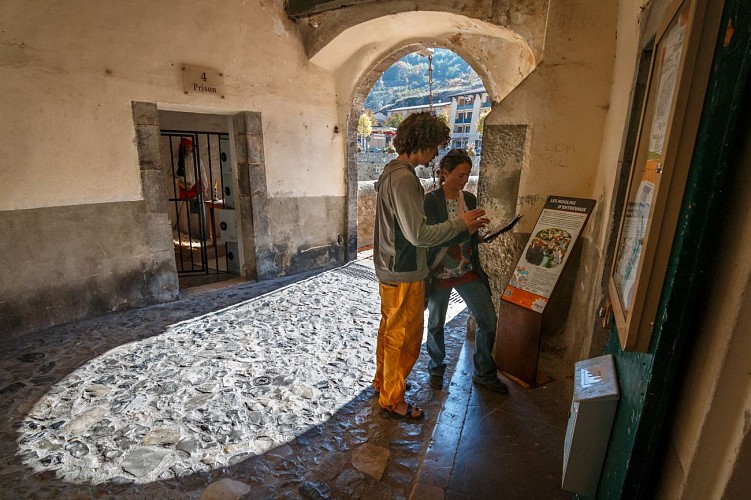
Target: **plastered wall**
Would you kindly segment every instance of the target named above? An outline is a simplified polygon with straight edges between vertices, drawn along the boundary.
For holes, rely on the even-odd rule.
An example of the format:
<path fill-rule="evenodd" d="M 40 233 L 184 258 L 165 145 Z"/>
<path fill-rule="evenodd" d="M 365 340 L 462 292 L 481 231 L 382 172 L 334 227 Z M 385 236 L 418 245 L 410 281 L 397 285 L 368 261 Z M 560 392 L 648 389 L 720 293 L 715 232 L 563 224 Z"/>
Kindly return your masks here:
<path fill-rule="evenodd" d="M 598 199 L 595 187 L 600 167 L 599 160 L 604 128 L 610 107 L 617 20 L 617 5 L 609 2 L 572 2 L 551 2 L 548 17 L 544 56 L 532 73 L 507 96 L 495 105 L 485 122 L 486 134 L 495 139 L 490 151 L 484 143 L 480 185 L 480 204 L 497 210 L 506 218 L 511 218 L 516 211 L 525 214 L 515 235 L 510 235 L 496 246 L 485 249 L 486 268 L 494 269 L 500 284 L 504 283 L 548 196 L 557 195 Z M 581 262 L 572 262 L 580 281 L 575 288 L 571 277 L 566 280 L 565 291 L 556 290 L 557 302 L 563 300 L 566 304 L 544 328 L 549 336 L 544 341 L 567 347 L 567 357 L 573 361 L 581 358 L 579 350 L 573 348 L 591 333 L 591 320 L 586 309 L 569 305 L 579 297 L 588 298 L 592 294 L 594 282 L 590 281 L 598 260 L 598 250 L 592 251 L 593 243 L 590 231 L 596 224 L 602 207 L 598 206 L 579 242 Z"/>
<path fill-rule="evenodd" d="M 160 173 L 141 162 L 132 102 L 150 103 L 160 110 L 234 116 L 249 111 L 259 117 L 261 133 L 255 132 L 251 160 L 261 157 L 262 176 L 255 175 L 247 200 L 260 195 L 268 217 L 264 236 L 267 242 L 265 277 L 343 261 L 342 240 L 346 189 L 342 124 L 338 124 L 334 79 L 330 72 L 308 62 L 297 26 L 283 11 L 283 0 L 217 3 L 206 0 L 188 2 L 113 1 L 104 3 L 91 0 L 55 2 L 9 0 L 0 4 L 0 71 L 5 87 L 0 99 L 3 119 L 0 123 L 0 184 L 11 187 L 0 200 L 0 224 L 7 229 L 0 259 L 5 267 L 17 270 L 18 277 L 0 277 L 0 316 L 6 320 L 2 332 L 7 335 L 63 321 L 178 297 L 168 218 L 154 213 L 150 193 L 159 192 Z M 185 63 L 221 70 L 224 80 L 224 97 L 184 93 L 181 67 Z M 146 135 L 158 134 L 158 122 L 143 125 L 154 128 Z M 61 218 L 67 222 L 55 228 L 50 225 Z M 86 300 L 74 290 L 89 290 Z"/>
<path fill-rule="evenodd" d="M 486 124 L 493 125 L 526 126 L 529 137 L 514 140 L 527 140 L 528 158 L 525 164 L 517 166 L 521 171 L 519 188 L 521 208 L 538 213 L 548 194 L 588 197 L 592 192 L 598 171 L 597 164 L 602 138 L 602 129 L 609 106 L 616 33 L 616 9 L 607 2 L 572 2 L 551 3 L 548 20 L 545 56 L 532 73 L 493 109 L 492 113 L 486 119 Z M 529 217 L 521 223 L 521 229 L 530 231 L 536 218 Z"/>
<path fill-rule="evenodd" d="M 4 163 L 10 167 L 0 170 L 0 181 L 16 188 L 0 201 L 1 210 L 141 199 L 130 106 L 131 101 L 158 102 L 160 109 L 203 111 L 230 114 L 245 109 L 263 114 L 269 196 L 343 196 L 344 188 L 339 172 L 333 173 L 321 160 L 342 153 L 343 141 L 333 130 L 337 120 L 331 101 L 334 81 L 326 72 L 307 62 L 295 24 L 284 15 L 281 1 L 224 2 L 220 9 L 211 1 L 182 2 L 114 1 L 106 3 L 82 0 L 62 3 L 7 1 L 1 7 L 5 91 L 0 98 L 0 105 L 5 115 L 19 118 L 0 123 Z M 213 67 L 223 72 L 226 98 L 183 93 L 181 63 Z"/>
<path fill-rule="evenodd" d="M 647 17 L 644 8 L 645 2 L 619 2 L 617 16 L 617 34 L 612 71 L 612 81 L 606 108 L 607 112 L 602 127 L 602 139 L 596 162 L 597 167 L 589 197 L 596 200 L 598 205 L 584 233 L 586 244 L 582 254 L 585 270 L 577 278 L 572 299 L 572 322 L 565 328 L 564 339 L 574 360 L 600 355 L 603 351 L 606 334 L 601 322 L 606 290 L 606 284 L 610 263 L 607 259 L 609 239 L 613 231 L 617 231 L 618 222 L 614 215 L 615 203 L 625 194 L 618 191 L 621 176 L 628 174 L 622 170 L 624 163 L 630 164 L 632 151 L 627 146 L 629 130 L 635 124 L 629 124 L 630 119 L 638 123 L 642 92 L 637 86 L 646 82 L 637 82 L 640 59 L 648 38 L 643 37 Z M 582 325 L 590 329 L 591 335 L 580 335 L 580 329 Z M 664 10 L 666 1 L 652 3 Z"/>

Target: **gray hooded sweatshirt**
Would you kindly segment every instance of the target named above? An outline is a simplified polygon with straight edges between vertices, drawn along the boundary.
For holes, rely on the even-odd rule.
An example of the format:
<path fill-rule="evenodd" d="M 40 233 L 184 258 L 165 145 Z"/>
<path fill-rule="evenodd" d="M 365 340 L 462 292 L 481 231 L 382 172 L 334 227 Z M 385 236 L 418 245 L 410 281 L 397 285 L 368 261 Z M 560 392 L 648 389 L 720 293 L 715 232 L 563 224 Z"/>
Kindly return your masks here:
<path fill-rule="evenodd" d="M 374 235 L 374 263 L 376 275 L 380 281 L 391 283 L 403 283 L 420 281 L 428 276 L 427 248 L 436 246 L 456 236 L 468 228 L 463 220 L 457 217 L 435 225 L 427 225 L 423 206 L 424 198 L 424 190 L 412 166 L 406 161 L 396 159 L 388 163 L 375 185 L 377 196 Z"/>

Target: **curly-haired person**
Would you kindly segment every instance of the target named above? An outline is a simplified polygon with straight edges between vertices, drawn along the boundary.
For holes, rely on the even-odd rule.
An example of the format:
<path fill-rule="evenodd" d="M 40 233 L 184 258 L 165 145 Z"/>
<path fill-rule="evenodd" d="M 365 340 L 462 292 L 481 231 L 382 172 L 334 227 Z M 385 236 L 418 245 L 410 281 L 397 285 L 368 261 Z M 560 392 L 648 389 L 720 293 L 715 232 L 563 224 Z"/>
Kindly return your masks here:
<path fill-rule="evenodd" d="M 393 414 L 410 419 L 422 419 L 425 412 L 405 400 L 405 381 L 419 355 L 422 337 L 425 291 L 424 280 L 428 275 L 427 248 L 439 245 L 465 231 L 472 234 L 488 222 L 482 209 L 471 210 L 438 224 L 428 226 L 423 208 L 424 190 L 415 172 L 416 165 L 428 165 L 436 156 L 439 148 L 448 142 L 450 130 L 444 122 L 429 112 L 410 114 L 398 127 L 394 143 L 398 157 L 387 164 L 376 184 L 377 197 L 374 236 L 374 268 L 379 281 L 379 293 L 381 300 L 381 315 L 376 348 L 376 372 L 373 382 L 375 391 L 379 393 L 379 404 Z"/>

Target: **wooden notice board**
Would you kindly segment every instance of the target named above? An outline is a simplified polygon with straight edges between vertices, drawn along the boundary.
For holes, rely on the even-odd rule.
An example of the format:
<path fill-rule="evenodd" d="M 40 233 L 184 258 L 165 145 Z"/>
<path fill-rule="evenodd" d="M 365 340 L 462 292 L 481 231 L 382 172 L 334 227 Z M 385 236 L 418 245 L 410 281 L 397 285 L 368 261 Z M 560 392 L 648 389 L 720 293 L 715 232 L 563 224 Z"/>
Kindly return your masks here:
<path fill-rule="evenodd" d="M 657 32 L 644 106 L 642 112 L 623 213 L 620 222 L 613 266 L 610 272 L 608 293 L 623 350 L 635 350 L 644 352 L 648 350 L 686 181 L 704 93 L 712 56 L 699 51 L 699 41 L 702 29 L 718 29 L 703 24 L 708 0 L 676 0 L 667 12 Z"/>
<path fill-rule="evenodd" d="M 595 206 L 595 200 L 560 196 L 549 196 L 537 221 L 526 246 L 516 265 L 513 275 L 502 293 L 500 306 L 495 357 L 500 370 L 521 385 L 534 387 L 541 383 L 537 368 L 539 353 L 542 318 L 549 300 L 569 259 L 572 250 Z"/>

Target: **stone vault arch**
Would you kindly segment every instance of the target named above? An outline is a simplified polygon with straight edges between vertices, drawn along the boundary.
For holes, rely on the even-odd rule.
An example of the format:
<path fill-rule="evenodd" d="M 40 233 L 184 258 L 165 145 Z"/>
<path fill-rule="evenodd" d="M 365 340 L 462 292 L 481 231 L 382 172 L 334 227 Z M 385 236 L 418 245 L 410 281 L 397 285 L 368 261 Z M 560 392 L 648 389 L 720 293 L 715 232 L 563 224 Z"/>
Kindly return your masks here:
<path fill-rule="evenodd" d="M 339 123 L 346 124 L 347 204 L 345 225 L 347 232 L 347 260 L 356 257 L 357 239 L 357 198 L 356 139 L 357 119 L 369 92 L 381 74 L 404 55 L 429 47 L 441 47 L 455 52 L 471 65 L 480 77 L 493 103 L 499 102 L 532 72 L 541 59 L 526 38 L 505 26 L 455 13 L 432 11 L 410 11 L 371 18 L 340 30 L 324 45 L 312 44 L 310 62 L 333 72 L 335 80 Z"/>

